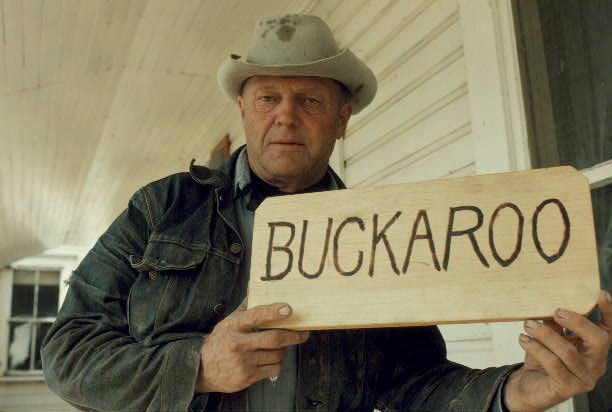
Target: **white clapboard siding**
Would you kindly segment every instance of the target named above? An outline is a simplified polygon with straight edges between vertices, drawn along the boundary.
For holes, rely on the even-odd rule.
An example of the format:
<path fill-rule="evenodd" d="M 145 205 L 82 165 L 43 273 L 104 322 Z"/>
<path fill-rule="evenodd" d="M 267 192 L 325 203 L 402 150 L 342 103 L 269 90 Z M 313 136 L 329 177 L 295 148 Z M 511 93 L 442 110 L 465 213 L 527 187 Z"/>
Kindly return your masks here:
<path fill-rule="evenodd" d="M 459 325 L 442 325 L 439 327 L 446 341 L 449 360 L 475 368 L 487 368 L 494 364 L 494 357 L 493 348 L 491 344 L 492 338 L 492 331 L 489 323 L 483 323 L 479 324 Z"/>
<path fill-rule="evenodd" d="M 418 45 L 417 49 L 405 54 L 403 42 L 393 41 L 398 59 L 386 58 L 392 67 L 381 69 L 383 79 L 379 81 L 379 93 L 372 105 L 356 118 L 349 127 L 344 145 L 346 182 L 350 186 L 389 183 L 384 180 L 394 174 L 393 182 L 415 181 L 405 169 L 412 164 L 422 161 L 427 162 L 427 158 L 462 139 L 467 147 L 471 147 L 470 132 L 470 112 L 467 94 L 467 77 L 461 42 L 461 31 L 456 3 L 443 1 L 430 5 L 412 22 L 420 29 L 413 34 L 423 34 L 426 38 L 412 39 L 407 45 Z M 463 150 L 461 159 L 457 159 L 457 153 L 452 154 L 457 165 L 449 168 L 442 160 L 441 168 L 434 170 L 430 164 L 424 172 L 429 178 L 448 176 L 462 169 L 465 175 L 466 167 L 474 162 L 473 150 Z M 408 175 L 406 180 L 399 179 L 398 173 L 402 176 Z M 426 25 L 428 16 L 431 21 L 430 27 Z M 434 9 L 436 13 L 427 13 Z"/>
<path fill-rule="evenodd" d="M 373 184 L 388 184 L 428 180 L 440 177 L 453 177 L 473 175 L 475 171 L 474 164 L 470 159 L 470 147 L 472 140 L 468 127 L 463 127 L 453 132 L 448 139 L 443 140 L 439 145 L 431 145 L 427 147 L 432 153 L 425 151 L 421 157 L 421 153 L 416 153 L 412 156 L 407 156 L 398 166 L 386 169 L 379 175 L 374 177 Z M 447 144 L 446 140 L 453 140 Z"/>
<path fill-rule="evenodd" d="M 346 142 L 346 162 L 349 167 L 366 154 L 382 144 L 387 143 L 394 138 L 401 138 L 401 133 L 417 125 L 456 100 L 461 94 L 465 94 L 465 66 L 461 60 L 456 60 L 431 76 L 426 82 L 407 88 L 405 95 L 398 98 L 395 103 L 386 107 L 382 110 L 373 113 L 369 122 L 361 124 L 359 129 L 349 131 L 354 133 L 349 136 Z M 469 106 L 467 112 L 469 116 Z"/>
<path fill-rule="evenodd" d="M 372 145 L 372 150 L 361 152 L 359 157 L 355 156 L 352 162 L 347 161 L 345 175 L 349 186 L 358 186 L 380 184 L 382 179 L 391 174 L 400 172 L 411 164 L 433 155 L 460 140 L 470 147 L 471 143 L 469 121 L 464 115 L 469 114 L 465 97 L 453 101 L 437 111 L 426 116 L 418 116 L 400 124 L 393 130 L 384 134 L 381 138 L 381 143 Z M 453 158 L 452 162 L 458 162 L 462 166 L 473 161 L 473 150 L 464 150 L 458 153 L 450 153 Z M 448 168 L 443 164 L 443 168 L 435 171 L 429 170 L 424 170 L 427 175 L 436 177 L 446 175 L 458 166 Z M 417 179 L 409 177 L 408 181 L 416 181 Z M 464 158 L 458 159 L 459 155 L 463 154 Z M 432 169 L 434 166 L 426 166 L 427 169 Z"/>

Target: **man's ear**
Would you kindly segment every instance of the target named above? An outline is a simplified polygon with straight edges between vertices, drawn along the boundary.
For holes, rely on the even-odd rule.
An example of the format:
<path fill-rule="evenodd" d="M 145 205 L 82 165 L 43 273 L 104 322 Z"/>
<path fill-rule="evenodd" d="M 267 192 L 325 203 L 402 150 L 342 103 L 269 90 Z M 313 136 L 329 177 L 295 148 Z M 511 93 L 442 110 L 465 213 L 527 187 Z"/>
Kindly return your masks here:
<path fill-rule="evenodd" d="M 352 115 L 352 103 L 349 102 L 344 104 L 340 110 L 339 117 L 338 129 L 337 140 L 341 139 L 344 137 L 350 116 Z"/>
<path fill-rule="evenodd" d="M 245 116 L 245 110 L 243 97 L 239 95 L 238 97 L 237 95 L 237 102 L 238 104 L 241 117 L 241 118 L 244 122 Z"/>

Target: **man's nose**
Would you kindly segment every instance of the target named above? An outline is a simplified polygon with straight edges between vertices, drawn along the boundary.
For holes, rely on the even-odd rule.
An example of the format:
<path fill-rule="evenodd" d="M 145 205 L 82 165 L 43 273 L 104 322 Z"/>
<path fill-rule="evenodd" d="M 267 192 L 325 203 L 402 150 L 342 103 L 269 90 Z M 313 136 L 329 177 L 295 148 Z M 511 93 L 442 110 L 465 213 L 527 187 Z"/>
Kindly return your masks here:
<path fill-rule="evenodd" d="M 294 99 L 285 98 L 280 101 L 276 108 L 276 124 L 284 126 L 292 126 L 296 124 L 299 107 L 297 103 Z"/>

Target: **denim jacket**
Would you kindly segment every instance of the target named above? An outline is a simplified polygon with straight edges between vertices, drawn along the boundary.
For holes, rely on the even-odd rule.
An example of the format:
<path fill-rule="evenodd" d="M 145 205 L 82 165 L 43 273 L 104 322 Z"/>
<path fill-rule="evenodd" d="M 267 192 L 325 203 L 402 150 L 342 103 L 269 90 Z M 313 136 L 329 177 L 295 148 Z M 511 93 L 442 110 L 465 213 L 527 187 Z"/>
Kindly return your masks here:
<path fill-rule="evenodd" d="M 179 173 L 146 185 L 133 195 L 126 209 L 100 238 L 71 276 L 68 291 L 56 321 L 45 337 L 41 351 L 45 377 L 50 388 L 71 404 L 85 411 L 247 411 L 245 393 L 193 395 L 201 349 L 206 337 L 229 310 L 226 306 L 236 281 L 243 252 L 231 194 L 236 153 L 217 171 L 191 164 L 189 173 Z M 446 360 L 445 344 L 436 326 L 313 332 L 310 339 L 298 348 L 298 379 L 296 410 L 337 411 L 487 411 L 500 384 L 513 367 L 473 370 Z"/>

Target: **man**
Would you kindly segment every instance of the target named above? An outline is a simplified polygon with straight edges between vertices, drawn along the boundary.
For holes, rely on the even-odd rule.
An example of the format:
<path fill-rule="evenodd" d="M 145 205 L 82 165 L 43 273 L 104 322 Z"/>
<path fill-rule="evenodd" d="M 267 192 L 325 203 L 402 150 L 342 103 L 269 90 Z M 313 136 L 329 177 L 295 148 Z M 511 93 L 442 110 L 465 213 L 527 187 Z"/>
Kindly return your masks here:
<path fill-rule="evenodd" d="M 267 17 L 258 22 L 247 59 L 232 55 L 219 69 L 219 82 L 224 92 L 237 101 L 247 141 L 218 172 L 191 165 L 190 174 L 178 174 L 145 186 L 133 196 L 126 210 L 98 241 L 71 278 L 69 291 L 57 320 L 43 342 L 42 356 L 48 385 L 74 406 L 91 411 L 282 410 L 481 411 L 537 411 L 592 388 L 603 371 L 611 340 L 612 304 L 603 292 L 598 303 L 603 319 L 598 325 L 573 312 L 557 311 L 554 322 L 528 322 L 520 341 L 527 354 L 525 364 L 474 371 L 446 360 L 445 346 L 436 327 L 311 332 L 258 329 L 267 322 L 292 316 L 290 306 L 280 303 L 245 310 L 239 305 L 246 295 L 252 235 L 253 211 L 266 196 L 307 191 L 343 189 L 344 185 L 328 166 L 335 140 L 343 136 L 350 117 L 372 101 L 377 86 L 372 72 L 348 50 L 339 50 L 327 25 L 315 16 L 291 15 Z M 576 337 L 564 337 L 562 326 L 576 332 Z"/>

